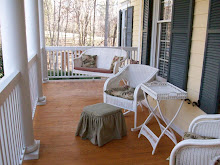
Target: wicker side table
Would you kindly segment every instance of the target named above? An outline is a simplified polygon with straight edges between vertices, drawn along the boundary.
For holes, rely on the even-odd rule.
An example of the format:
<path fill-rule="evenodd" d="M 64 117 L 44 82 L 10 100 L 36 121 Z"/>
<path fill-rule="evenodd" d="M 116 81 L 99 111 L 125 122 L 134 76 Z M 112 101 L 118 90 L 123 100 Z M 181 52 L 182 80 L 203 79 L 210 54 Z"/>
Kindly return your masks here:
<path fill-rule="evenodd" d="M 177 141 L 174 133 L 170 127 L 170 126 L 177 116 L 180 111 L 184 101 L 187 97 L 187 92 L 186 92 L 179 88 L 167 82 L 151 82 L 153 83 L 142 84 L 141 87 L 142 91 L 143 89 L 145 99 L 147 104 L 147 106 L 150 112 L 150 114 L 143 124 L 142 125 L 140 132 L 138 136 L 139 138 L 142 134 L 143 135 L 148 139 L 151 144 L 153 148 L 152 155 L 154 155 L 157 146 L 160 140 L 164 134 L 168 136 L 176 145 Z M 160 101 L 163 100 L 176 100 L 178 99 L 182 100 L 180 105 L 176 112 L 176 113 L 169 123 L 166 121 L 162 113 L 160 106 Z M 147 125 L 152 118 L 153 117 L 155 117 L 158 123 L 161 130 L 161 133 L 159 137 L 156 136 L 147 126 Z M 149 102 L 147 98 L 149 96 L 156 100 L 157 104 L 154 108 L 150 106 Z M 165 125 L 166 126 L 162 125 L 157 115 L 156 116 L 156 112 L 157 108 L 159 112 L 159 117 L 164 121 Z M 146 93 L 147 94 L 149 95 L 147 97 Z"/>

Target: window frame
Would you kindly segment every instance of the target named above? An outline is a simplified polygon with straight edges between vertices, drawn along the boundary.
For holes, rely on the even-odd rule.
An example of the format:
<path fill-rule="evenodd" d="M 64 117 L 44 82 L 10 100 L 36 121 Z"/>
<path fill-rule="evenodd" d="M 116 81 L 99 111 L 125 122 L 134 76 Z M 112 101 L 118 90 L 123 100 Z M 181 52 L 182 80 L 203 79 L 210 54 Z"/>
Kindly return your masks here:
<path fill-rule="evenodd" d="M 161 0 L 154 0 L 153 7 L 153 13 L 152 30 L 151 44 L 150 61 L 150 66 L 155 67 L 159 69 L 159 58 L 161 46 L 160 48 L 161 27 L 161 24 L 164 23 L 172 23 L 172 21 L 171 19 L 163 20 L 160 19 L 161 13 Z M 164 78 L 158 75 L 157 76 L 156 78 L 158 81 L 167 82 L 167 79 Z M 172 4 L 173 6 L 173 1 Z M 172 6 L 171 9 L 172 11 Z M 171 16 L 172 18 L 172 13 Z M 168 61 L 169 63 L 169 60 Z"/>

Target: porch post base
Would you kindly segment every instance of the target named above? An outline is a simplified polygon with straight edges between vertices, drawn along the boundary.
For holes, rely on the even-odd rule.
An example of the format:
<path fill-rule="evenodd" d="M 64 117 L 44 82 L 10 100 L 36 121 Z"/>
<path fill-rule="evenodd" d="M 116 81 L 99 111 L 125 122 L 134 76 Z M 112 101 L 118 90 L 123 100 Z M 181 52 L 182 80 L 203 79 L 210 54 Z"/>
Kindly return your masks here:
<path fill-rule="evenodd" d="M 40 145 L 40 140 L 35 140 L 36 146 L 38 148 L 34 151 L 29 153 L 25 153 L 24 160 L 32 160 L 39 159 L 39 155 Z"/>
<path fill-rule="evenodd" d="M 45 105 L 46 103 L 46 96 L 43 96 L 38 98 L 38 102 L 37 105 Z"/>
<path fill-rule="evenodd" d="M 49 78 L 43 78 L 43 82 L 42 80 L 43 83 L 48 83 L 49 82 Z"/>

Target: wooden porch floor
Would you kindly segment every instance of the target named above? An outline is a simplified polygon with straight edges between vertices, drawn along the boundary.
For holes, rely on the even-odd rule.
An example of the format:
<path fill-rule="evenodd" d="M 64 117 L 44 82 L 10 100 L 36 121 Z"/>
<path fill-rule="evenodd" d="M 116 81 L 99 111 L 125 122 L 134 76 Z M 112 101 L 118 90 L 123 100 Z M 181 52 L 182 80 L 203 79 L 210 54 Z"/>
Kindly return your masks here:
<path fill-rule="evenodd" d="M 116 140 L 112 141 L 100 148 L 91 144 L 89 140 L 81 140 L 80 137 L 75 137 L 75 133 L 77 126 L 83 107 L 92 104 L 98 103 L 103 101 L 102 97 L 104 81 L 101 80 L 87 81 L 78 80 L 80 81 L 64 82 L 51 82 L 43 85 L 44 91 L 44 95 L 47 96 L 47 104 L 44 106 L 37 107 L 34 122 L 35 139 L 40 139 L 40 159 L 38 160 L 24 161 L 24 165 L 88 165 L 105 165 L 120 164 L 137 165 L 141 164 L 148 165 L 146 164 L 154 165 L 169 164 L 166 159 L 169 155 L 174 145 L 165 135 L 161 140 L 154 156 L 151 155 L 152 147 L 145 137 L 141 136 L 138 140 L 138 132 L 131 132 L 130 130 L 133 125 L 133 113 L 128 114 L 125 118 L 126 120 L 128 135 L 121 140 Z M 143 113 L 139 108 L 138 115 L 138 120 L 140 125 L 145 120 L 149 113 L 146 108 Z M 157 121 L 151 121 L 150 126 L 157 134 L 161 133 L 156 122 Z M 178 135 L 178 141 L 180 138 Z"/>

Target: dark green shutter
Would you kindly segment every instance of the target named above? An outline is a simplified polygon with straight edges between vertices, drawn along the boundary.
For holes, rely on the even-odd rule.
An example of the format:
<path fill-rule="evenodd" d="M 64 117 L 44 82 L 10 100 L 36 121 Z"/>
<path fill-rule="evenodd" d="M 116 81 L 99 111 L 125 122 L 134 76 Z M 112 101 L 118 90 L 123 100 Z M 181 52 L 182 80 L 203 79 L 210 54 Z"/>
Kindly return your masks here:
<path fill-rule="evenodd" d="M 119 14 L 119 19 L 118 24 L 119 22 L 118 33 L 118 46 L 121 46 L 121 41 L 122 31 L 121 27 L 122 29 L 122 12 L 120 9 Z"/>
<path fill-rule="evenodd" d="M 188 75 L 189 61 L 191 44 L 192 26 L 193 20 L 194 4 L 194 0 L 174 0 L 173 9 L 172 23 L 171 36 L 170 57 L 169 62 L 169 66 L 168 81 L 173 84 L 185 90 L 187 89 L 187 81 Z"/>
<path fill-rule="evenodd" d="M 220 86 L 220 1 L 218 0 L 210 0 L 209 14 L 206 43 L 206 47 L 205 52 L 203 66 L 202 78 L 201 82 L 200 95 L 199 101 L 200 107 L 203 110 L 207 113 L 217 113 L 218 111 L 219 100 Z"/>
<path fill-rule="evenodd" d="M 134 7 L 132 6 L 130 7 L 128 7 L 127 10 L 127 19 L 126 34 L 126 44 L 124 44 L 128 47 L 131 47 L 132 45 L 132 40 L 133 26 L 133 11 Z"/>
<path fill-rule="evenodd" d="M 151 37 L 152 21 L 152 15 L 153 5 L 153 1 L 151 0 L 144 0 L 143 18 L 143 22 L 142 39 L 142 45 L 141 58 L 142 64 L 149 65 L 150 61 L 150 53 L 151 41 Z"/>

